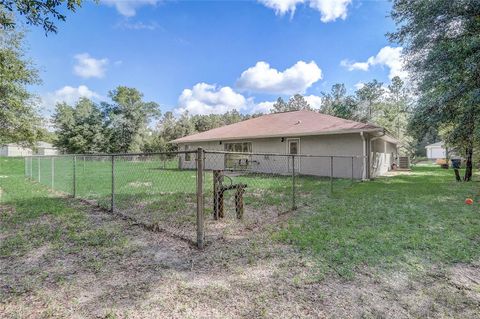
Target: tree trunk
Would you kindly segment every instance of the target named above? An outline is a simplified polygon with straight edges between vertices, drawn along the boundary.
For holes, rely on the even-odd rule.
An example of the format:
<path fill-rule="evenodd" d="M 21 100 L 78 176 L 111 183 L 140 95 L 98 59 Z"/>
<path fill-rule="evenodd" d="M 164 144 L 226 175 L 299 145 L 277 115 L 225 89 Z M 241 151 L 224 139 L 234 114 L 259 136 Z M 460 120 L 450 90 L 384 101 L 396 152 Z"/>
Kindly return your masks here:
<path fill-rule="evenodd" d="M 454 168 L 454 171 L 456 179 L 457 182 L 461 182 L 461 178 L 459 172 L 460 171 L 456 168 Z"/>
<path fill-rule="evenodd" d="M 471 181 L 472 176 L 473 162 L 472 164 L 473 151 L 473 147 L 474 146 L 470 145 L 467 147 L 466 154 L 466 169 L 464 177 L 464 181 Z"/>

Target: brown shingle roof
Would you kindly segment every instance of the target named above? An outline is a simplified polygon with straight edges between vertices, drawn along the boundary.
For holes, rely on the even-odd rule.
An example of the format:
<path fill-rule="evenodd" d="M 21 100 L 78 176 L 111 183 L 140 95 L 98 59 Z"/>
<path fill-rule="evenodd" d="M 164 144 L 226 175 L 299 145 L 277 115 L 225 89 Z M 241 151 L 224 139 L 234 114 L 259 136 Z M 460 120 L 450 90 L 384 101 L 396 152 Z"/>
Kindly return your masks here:
<path fill-rule="evenodd" d="M 379 131 L 383 130 L 382 128 L 371 124 L 367 124 L 344 119 L 311 111 L 293 111 L 291 112 L 277 113 L 265 115 L 233 124 L 213 129 L 203 132 L 176 139 L 171 143 L 181 143 L 211 141 L 277 137 L 305 136 L 312 135 L 339 134 L 344 133 L 366 131 Z"/>

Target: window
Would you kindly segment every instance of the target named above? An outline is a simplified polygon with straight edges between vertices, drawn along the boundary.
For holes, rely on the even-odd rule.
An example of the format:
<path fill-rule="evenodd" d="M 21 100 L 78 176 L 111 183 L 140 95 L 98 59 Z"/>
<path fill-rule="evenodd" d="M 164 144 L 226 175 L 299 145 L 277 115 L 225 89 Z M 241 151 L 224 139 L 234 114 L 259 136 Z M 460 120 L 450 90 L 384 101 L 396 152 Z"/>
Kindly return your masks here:
<path fill-rule="evenodd" d="M 191 161 L 191 155 L 193 154 L 189 153 L 185 153 L 185 161 Z M 189 146 L 187 145 L 185 145 L 184 149 L 186 150 L 184 151 L 189 151 Z"/>
<path fill-rule="evenodd" d="M 225 159 L 225 167 L 228 169 L 248 169 L 251 163 L 250 154 L 226 154 Z M 246 153 L 252 153 L 252 142 L 241 142 L 239 143 L 225 143 L 225 151 L 233 152 Z"/>

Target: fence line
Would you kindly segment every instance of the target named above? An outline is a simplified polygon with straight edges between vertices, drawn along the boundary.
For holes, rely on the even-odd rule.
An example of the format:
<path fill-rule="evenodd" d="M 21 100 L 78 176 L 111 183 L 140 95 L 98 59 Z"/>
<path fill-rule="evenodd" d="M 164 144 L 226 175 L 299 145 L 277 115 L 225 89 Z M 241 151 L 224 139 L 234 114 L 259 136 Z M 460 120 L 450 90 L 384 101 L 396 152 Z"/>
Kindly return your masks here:
<path fill-rule="evenodd" d="M 224 233 L 240 231 L 239 227 L 251 228 L 263 223 L 268 223 L 279 214 L 296 209 L 303 204 L 314 202 L 323 196 L 330 196 L 336 187 L 347 187 L 363 176 L 363 156 L 287 154 L 230 152 L 199 149 L 190 151 L 125 154 L 84 154 L 44 156 L 38 155 L 25 157 L 25 176 L 58 192 L 92 202 L 113 213 L 119 213 L 151 228 L 165 230 L 176 236 L 193 242 L 200 248 L 204 247 L 206 239 L 213 240 Z"/>

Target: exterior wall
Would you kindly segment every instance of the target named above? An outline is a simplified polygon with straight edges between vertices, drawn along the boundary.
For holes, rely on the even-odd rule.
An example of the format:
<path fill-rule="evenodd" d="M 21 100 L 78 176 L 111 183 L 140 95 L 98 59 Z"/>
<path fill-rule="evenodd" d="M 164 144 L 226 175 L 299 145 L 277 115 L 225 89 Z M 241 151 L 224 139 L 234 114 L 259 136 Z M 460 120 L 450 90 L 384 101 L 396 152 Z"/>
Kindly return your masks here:
<path fill-rule="evenodd" d="M 354 134 L 346 134 L 311 136 L 300 137 L 300 154 L 305 154 L 325 157 L 295 157 L 296 169 L 300 174 L 320 176 L 330 176 L 331 164 L 331 156 L 363 156 L 363 147 L 362 140 L 359 133 Z M 264 173 L 291 174 L 292 163 L 288 157 L 261 155 L 252 155 L 250 160 L 252 162 L 250 171 Z M 227 141 L 230 142 L 252 142 L 252 153 L 266 153 L 287 154 L 287 143 L 288 137 L 285 137 L 284 141 L 280 138 L 255 139 L 251 140 Z M 333 157 L 333 177 L 352 178 L 352 161 L 351 157 L 347 158 Z M 180 144 L 178 149 L 184 151 L 186 146 L 189 150 L 196 150 L 199 146 L 206 150 L 214 150 L 223 151 L 225 146 L 218 141 L 214 142 L 208 142 L 185 144 Z M 205 167 L 207 170 L 216 169 L 225 169 L 224 154 L 207 154 L 205 160 Z M 361 179 L 363 174 L 363 158 L 353 158 L 353 177 L 356 179 Z M 195 156 L 193 153 L 190 161 L 186 161 L 184 155 L 180 156 L 180 167 L 188 169 L 195 169 Z"/>
<path fill-rule="evenodd" d="M 32 151 L 31 149 L 18 146 L 14 145 L 5 145 L 0 148 L 0 156 L 17 157 L 27 156 L 32 155 Z"/>
<path fill-rule="evenodd" d="M 396 160 L 397 156 L 397 150 L 396 145 L 381 138 L 379 138 L 371 141 L 370 164 L 370 173 L 372 178 L 383 175 L 391 169 L 392 165 Z"/>
<path fill-rule="evenodd" d="M 426 148 L 427 158 L 432 159 L 446 158 L 446 151 L 444 148 L 440 147 L 428 147 Z"/>
<path fill-rule="evenodd" d="M 58 155 L 59 153 L 57 149 L 53 148 L 38 148 L 35 153 L 37 155 Z"/>

